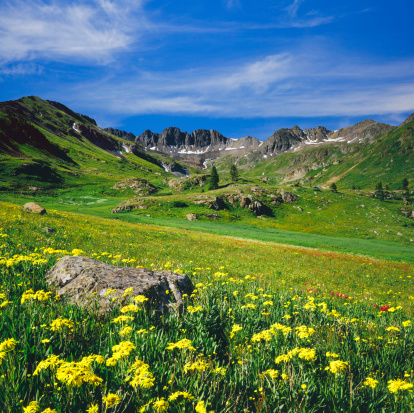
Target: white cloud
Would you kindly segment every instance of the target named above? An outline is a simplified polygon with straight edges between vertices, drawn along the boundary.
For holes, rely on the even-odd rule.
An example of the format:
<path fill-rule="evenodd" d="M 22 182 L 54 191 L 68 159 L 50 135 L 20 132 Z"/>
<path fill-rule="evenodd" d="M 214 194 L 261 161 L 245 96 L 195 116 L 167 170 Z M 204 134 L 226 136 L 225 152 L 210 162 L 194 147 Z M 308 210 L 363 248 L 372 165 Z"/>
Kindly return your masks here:
<path fill-rule="evenodd" d="M 88 104 L 88 108 L 105 112 L 126 115 L 151 114 L 164 114 L 251 118 L 293 117 L 361 116 L 400 114 L 405 112 L 414 111 L 414 77 L 411 70 L 413 61 L 395 62 L 383 65 L 362 63 L 356 64 L 331 56 L 332 62 L 329 66 L 317 56 L 284 53 L 265 57 L 251 62 L 223 67 L 165 72 L 141 72 L 123 80 L 112 78 L 88 84 L 83 84 L 72 90 L 77 96 L 76 100 L 68 98 L 78 106 Z"/>
<path fill-rule="evenodd" d="M 62 0 L 56 0 L 49 2 L 38 0 L 31 0 L 27 1 L 18 0 L 11 2 L 3 2 L 0 6 L 0 63 L 28 60 L 38 58 L 71 60 L 69 59 L 81 59 L 89 63 L 93 62 L 106 63 L 112 59 L 112 53 L 127 48 L 133 40 L 132 32 L 134 28 L 129 14 L 140 6 L 140 1 L 135 2 L 133 10 L 130 1 L 124 1 L 112 2 L 108 0 L 99 0 L 88 3 L 77 1 L 69 2 Z"/>
<path fill-rule="evenodd" d="M 20 63 L 18 64 L 0 67 L 0 75 L 11 76 L 13 77 L 18 76 L 31 75 L 36 74 L 40 74 L 42 73 L 44 68 L 43 67 L 33 63 Z"/>

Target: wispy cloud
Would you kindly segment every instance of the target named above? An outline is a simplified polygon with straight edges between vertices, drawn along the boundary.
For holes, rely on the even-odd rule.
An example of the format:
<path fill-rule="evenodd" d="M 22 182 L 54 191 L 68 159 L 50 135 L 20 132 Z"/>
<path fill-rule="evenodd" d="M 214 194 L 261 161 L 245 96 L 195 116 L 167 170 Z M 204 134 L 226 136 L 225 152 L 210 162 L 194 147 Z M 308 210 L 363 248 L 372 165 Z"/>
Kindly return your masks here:
<path fill-rule="evenodd" d="M 138 10 L 141 2 L 98 0 L 88 3 L 80 1 L 69 2 L 62 0 L 43 1 L 39 0 L 17 0 L 3 2 L 0 6 L 0 63 L 29 60 L 37 58 L 56 59 L 63 59 L 67 61 L 71 59 L 82 59 L 86 62 L 103 63 L 110 61 L 114 52 L 125 49 L 135 40 L 132 34 L 134 27 L 129 14 Z"/>
<path fill-rule="evenodd" d="M 305 0 L 294 0 L 292 4 L 291 4 L 285 9 L 292 18 L 296 17 L 297 13 L 298 10 L 301 4 Z"/>
<path fill-rule="evenodd" d="M 126 115 L 155 114 L 195 115 L 201 116 L 252 118 L 291 117 L 364 116 L 398 113 L 414 111 L 414 77 L 412 73 L 413 61 L 396 62 L 383 65 L 363 63 L 351 63 L 331 56 L 333 62 L 329 65 L 319 60 L 317 56 L 284 53 L 265 57 L 254 61 L 213 69 L 209 67 L 183 71 L 161 72 L 142 72 L 121 81 L 111 78 L 94 83 L 79 85 L 76 91 L 77 101 L 71 100 L 76 105 L 88 103 L 89 107 L 101 110 L 107 113 L 117 113 Z M 111 96 L 110 100 L 105 98 Z"/>
<path fill-rule="evenodd" d="M 234 9 L 239 8 L 241 7 L 241 3 L 240 0 L 225 0 L 226 7 L 229 9 Z"/>
<path fill-rule="evenodd" d="M 20 64 L 11 65 L 0 67 L 0 75 L 15 77 L 20 76 L 37 74 L 41 74 L 45 68 L 37 64 L 31 63 L 18 63 Z"/>

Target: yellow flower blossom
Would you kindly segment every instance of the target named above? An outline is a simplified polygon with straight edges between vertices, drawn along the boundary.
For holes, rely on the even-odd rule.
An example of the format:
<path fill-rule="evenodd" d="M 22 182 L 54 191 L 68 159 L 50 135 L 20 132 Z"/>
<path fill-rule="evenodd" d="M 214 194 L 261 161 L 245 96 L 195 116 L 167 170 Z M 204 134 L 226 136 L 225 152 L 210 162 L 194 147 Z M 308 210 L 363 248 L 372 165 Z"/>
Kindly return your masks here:
<path fill-rule="evenodd" d="M 169 406 L 169 402 L 167 401 L 163 398 L 157 398 L 157 399 L 153 404 L 152 406 L 155 411 L 158 412 L 165 412 L 168 410 Z"/>
<path fill-rule="evenodd" d="M 334 361 L 330 361 L 329 364 L 330 362 L 329 366 L 325 367 L 325 370 L 327 370 L 334 374 L 338 373 L 341 371 L 346 370 L 349 363 L 344 361 L 336 360 Z"/>
<path fill-rule="evenodd" d="M 116 405 L 120 404 L 121 400 L 119 396 L 116 394 L 112 393 L 108 393 L 108 395 L 104 396 L 102 400 L 106 405 L 107 408 L 110 408 Z"/>
<path fill-rule="evenodd" d="M 364 386 L 369 387 L 373 389 L 377 386 L 378 382 L 378 380 L 376 380 L 370 377 L 368 377 L 363 383 Z"/>
<path fill-rule="evenodd" d="M 400 391 L 409 390 L 413 389 L 414 385 L 413 384 L 406 381 L 399 379 L 395 379 L 397 380 L 389 380 L 388 383 L 388 388 L 391 393 L 396 393 Z"/>

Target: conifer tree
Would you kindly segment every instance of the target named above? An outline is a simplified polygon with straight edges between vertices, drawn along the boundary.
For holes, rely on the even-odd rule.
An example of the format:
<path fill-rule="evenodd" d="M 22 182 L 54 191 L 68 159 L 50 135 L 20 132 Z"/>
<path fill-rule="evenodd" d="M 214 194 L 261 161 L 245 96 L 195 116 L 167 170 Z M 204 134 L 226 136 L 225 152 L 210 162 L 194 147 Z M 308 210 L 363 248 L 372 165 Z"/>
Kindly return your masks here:
<path fill-rule="evenodd" d="M 211 170 L 210 182 L 209 189 L 211 190 L 218 189 L 219 177 L 216 167 L 215 168 L 214 164 Z"/>
<path fill-rule="evenodd" d="M 237 182 L 238 178 L 238 172 L 237 168 L 235 164 L 232 164 L 231 168 L 230 169 L 230 177 L 232 182 L 235 183 Z"/>
<path fill-rule="evenodd" d="M 337 193 L 337 184 L 336 186 L 335 182 L 333 182 L 330 187 L 331 191 L 335 193 Z"/>
<path fill-rule="evenodd" d="M 402 190 L 407 190 L 409 185 L 408 179 L 406 178 L 404 178 L 402 182 Z"/>
<path fill-rule="evenodd" d="M 376 190 L 375 195 L 376 197 L 382 201 L 382 199 L 383 201 L 385 196 L 381 180 L 380 182 L 377 183 L 375 190 Z"/>

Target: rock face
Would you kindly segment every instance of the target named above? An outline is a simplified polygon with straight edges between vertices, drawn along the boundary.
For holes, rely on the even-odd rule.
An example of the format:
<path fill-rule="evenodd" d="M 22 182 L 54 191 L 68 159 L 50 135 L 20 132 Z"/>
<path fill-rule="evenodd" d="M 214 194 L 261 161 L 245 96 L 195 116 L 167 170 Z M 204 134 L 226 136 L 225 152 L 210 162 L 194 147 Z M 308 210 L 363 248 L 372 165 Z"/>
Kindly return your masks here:
<path fill-rule="evenodd" d="M 28 202 L 30 203 L 26 203 L 23 207 L 23 211 L 32 213 L 36 213 L 42 215 L 46 213 L 46 211 L 43 207 L 38 204 L 34 202 Z"/>
<path fill-rule="evenodd" d="M 192 213 L 188 214 L 187 213 L 186 218 L 190 221 L 196 221 L 197 219 L 197 215 Z"/>
<path fill-rule="evenodd" d="M 104 130 L 111 134 L 126 140 L 128 140 L 132 142 L 134 142 L 136 137 L 133 133 L 129 132 L 127 132 L 109 127 L 108 128 L 104 128 Z"/>
<path fill-rule="evenodd" d="M 115 189 L 123 191 L 129 188 L 133 190 L 137 194 L 141 196 L 149 195 L 158 192 L 158 188 L 144 179 L 136 178 L 131 178 L 126 180 L 125 180 L 114 185 L 111 189 Z"/>
<path fill-rule="evenodd" d="M 252 150 L 257 149 L 260 145 L 260 141 L 254 137 L 248 136 L 235 140 L 227 138 L 215 130 L 198 129 L 190 133 L 190 134 L 175 127 L 169 127 L 160 134 L 147 130 L 136 138 L 136 142 L 142 145 L 148 151 L 156 151 L 164 153 L 178 160 L 201 169 L 205 167 L 205 162 L 225 156 L 230 154 L 239 156 L 243 156 Z"/>
<path fill-rule="evenodd" d="M 185 274 L 176 274 L 169 271 L 153 271 L 142 268 L 118 267 L 107 264 L 85 257 L 64 256 L 46 275 L 46 280 L 50 286 L 54 287 L 57 293 L 70 302 L 86 306 L 94 305 L 96 299 L 98 300 L 100 311 L 104 312 L 109 310 L 112 297 L 119 297 L 115 302 L 120 305 L 128 304 L 133 296 L 142 295 L 148 298 L 148 306 L 154 306 L 158 310 L 164 312 L 172 308 L 181 311 L 184 307 L 182 298 L 183 294 L 191 294 L 194 289 L 192 282 Z M 132 287 L 133 291 L 130 296 L 122 297 L 126 289 Z M 109 289 L 115 289 L 116 293 L 105 295 Z"/>

